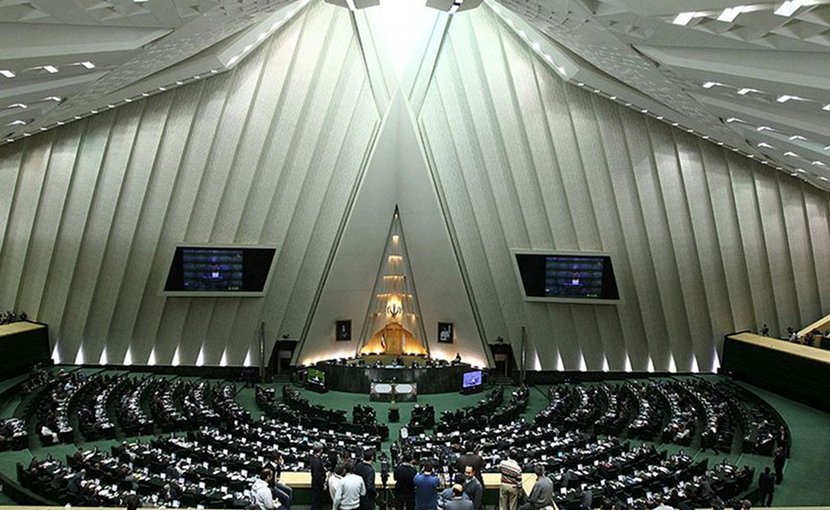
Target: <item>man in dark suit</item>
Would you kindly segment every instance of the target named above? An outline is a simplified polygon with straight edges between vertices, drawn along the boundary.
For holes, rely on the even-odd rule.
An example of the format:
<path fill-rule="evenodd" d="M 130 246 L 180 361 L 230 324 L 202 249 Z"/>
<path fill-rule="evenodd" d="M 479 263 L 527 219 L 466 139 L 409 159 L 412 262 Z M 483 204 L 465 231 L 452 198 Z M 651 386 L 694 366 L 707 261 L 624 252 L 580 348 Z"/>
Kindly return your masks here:
<path fill-rule="evenodd" d="M 463 488 L 463 492 L 473 503 L 474 510 L 481 510 L 482 500 L 484 490 L 483 486 L 476 476 L 477 472 L 471 465 L 467 465 L 464 472 L 466 480 Z"/>
<path fill-rule="evenodd" d="M 455 483 L 452 487 L 453 498 L 444 504 L 444 510 L 474 510 L 474 503 L 468 499 L 463 498 L 464 488 L 460 485 Z"/>
<path fill-rule="evenodd" d="M 408 452 L 404 457 L 405 461 L 395 467 L 393 474 L 393 478 L 395 482 L 395 488 L 396 510 L 415 510 L 415 492 L 414 479 L 417 474 L 417 470 L 414 465 L 415 459 L 412 453 Z"/>
<path fill-rule="evenodd" d="M 774 460 L 773 465 L 775 469 L 775 476 L 776 484 L 782 483 L 783 479 L 783 470 L 785 463 L 786 459 L 784 449 L 783 447 L 778 447 L 775 452 Z"/>
<path fill-rule="evenodd" d="M 323 462 L 321 456 L 323 449 L 323 445 L 319 442 L 314 442 L 312 449 L 312 455 L 309 461 L 311 476 L 311 493 L 310 504 L 311 510 L 322 510 L 326 477 L 326 470 Z"/>
<path fill-rule="evenodd" d="M 374 510 L 377 493 L 375 485 L 375 471 L 372 464 L 374 460 L 374 449 L 367 449 L 364 453 L 364 457 L 363 462 L 359 463 L 354 469 L 354 473 L 362 477 L 364 481 L 365 489 L 365 495 L 361 497 L 360 506 L 360 510 Z"/>
<path fill-rule="evenodd" d="M 775 478 L 772 474 L 770 468 L 766 467 L 763 473 L 760 474 L 758 484 L 759 504 L 762 506 L 770 507 L 772 503 L 775 486 Z"/>
<path fill-rule="evenodd" d="M 482 472 L 485 466 L 485 463 L 483 459 L 475 450 L 475 443 L 472 441 L 467 441 L 465 445 L 465 453 L 459 457 L 456 464 L 456 468 L 458 472 L 465 472 L 466 466 L 471 466 L 476 474 L 476 477 L 483 488 L 484 486 Z"/>

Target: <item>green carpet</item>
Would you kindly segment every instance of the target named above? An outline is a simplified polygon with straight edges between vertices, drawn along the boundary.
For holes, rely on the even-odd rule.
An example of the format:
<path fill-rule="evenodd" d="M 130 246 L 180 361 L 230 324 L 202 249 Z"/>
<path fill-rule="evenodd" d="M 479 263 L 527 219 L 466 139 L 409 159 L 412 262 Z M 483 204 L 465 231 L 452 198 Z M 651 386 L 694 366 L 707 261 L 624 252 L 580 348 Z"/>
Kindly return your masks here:
<path fill-rule="evenodd" d="M 792 432 L 793 442 L 791 457 L 785 468 L 785 482 L 776 489 L 774 506 L 830 506 L 830 483 L 826 482 L 830 470 L 830 415 L 757 388 L 746 386 L 775 407 L 786 420 Z M 320 394 L 300 389 L 301 394 L 312 403 L 347 411 L 347 418 L 351 420 L 351 411 L 355 404 L 369 405 L 374 408 L 379 421 L 385 422 L 391 403 L 370 402 L 368 395 L 334 392 Z M 61 460 L 76 451 L 75 445 L 57 445 L 16 452 L 0 452 L 0 472 L 13 479 L 16 477 L 15 464 L 19 462 L 27 465 L 33 454 L 43 459 L 50 454 Z M 756 474 L 772 464 L 772 458 L 755 455 L 717 455 L 675 445 L 655 443 L 658 448 L 671 454 L 684 449 L 698 460 L 709 457 L 710 466 L 726 458 L 730 462 L 755 468 Z M 435 408 L 437 421 L 442 411 L 473 405 L 485 396 L 484 392 L 472 395 L 448 394 L 418 396 L 418 404 L 431 404 Z M 399 437 L 400 428 L 408 422 L 415 403 L 399 403 L 400 423 L 389 423 L 390 439 L 381 446 L 387 452 L 390 444 Z M 524 416 L 528 420 L 547 405 L 547 386 L 531 387 L 528 409 Z M 258 419 L 262 413 L 256 406 L 254 389 L 238 386 L 237 401 L 251 412 L 253 418 Z M 136 438 L 120 438 L 84 443 L 83 448 L 99 448 L 107 452 L 113 444 Z M 14 407 L 8 402 L 0 407 L 0 416 L 7 417 L 14 413 Z M 278 399 L 285 383 L 273 383 Z M 509 400 L 511 388 L 506 386 L 505 401 Z M 12 504 L 7 498 L 2 498 L 0 504 Z M 151 437 L 145 436 L 140 439 L 146 442 Z M 145 374 L 133 373 L 134 378 Z M 717 382 L 717 377 L 711 377 L 712 382 Z"/>

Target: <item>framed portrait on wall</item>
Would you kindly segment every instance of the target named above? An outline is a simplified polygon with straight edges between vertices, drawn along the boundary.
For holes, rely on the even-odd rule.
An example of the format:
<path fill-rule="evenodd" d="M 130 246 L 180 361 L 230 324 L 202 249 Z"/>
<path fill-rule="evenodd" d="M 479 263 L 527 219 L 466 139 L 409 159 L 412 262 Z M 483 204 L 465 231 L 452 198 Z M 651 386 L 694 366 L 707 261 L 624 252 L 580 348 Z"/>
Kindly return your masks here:
<path fill-rule="evenodd" d="M 441 343 L 454 343 L 454 323 L 448 322 L 438 322 L 438 341 Z"/>
<path fill-rule="evenodd" d="M 336 341 L 351 341 L 352 337 L 351 332 L 352 327 L 351 320 L 337 320 L 336 323 L 336 333 L 335 335 Z"/>

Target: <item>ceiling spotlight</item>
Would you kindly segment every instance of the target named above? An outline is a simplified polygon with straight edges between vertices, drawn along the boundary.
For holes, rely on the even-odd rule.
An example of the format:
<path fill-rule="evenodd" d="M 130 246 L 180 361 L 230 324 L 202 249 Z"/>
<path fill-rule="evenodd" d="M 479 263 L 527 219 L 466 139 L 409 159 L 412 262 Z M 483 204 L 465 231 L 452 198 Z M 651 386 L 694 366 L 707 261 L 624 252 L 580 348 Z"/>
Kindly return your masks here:
<path fill-rule="evenodd" d="M 717 82 L 711 81 L 707 81 L 709 82 L 706 82 L 701 86 L 705 89 L 709 89 L 715 86 L 726 86 L 725 84 Z"/>
<path fill-rule="evenodd" d="M 775 147 L 765 142 L 762 142 L 757 144 L 757 147 L 762 148 L 776 149 L 775 148 Z"/>
<path fill-rule="evenodd" d="M 50 96 L 44 99 L 47 101 L 61 102 L 62 98 L 58 96 Z"/>
<path fill-rule="evenodd" d="M 16 77 L 15 73 L 9 70 L 5 69 L 0 69 L 0 75 L 10 79 Z"/>
<path fill-rule="evenodd" d="M 9 105 L 8 109 L 9 108 L 16 108 L 25 109 L 29 107 L 26 104 L 22 103 L 16 103 Z"/>
<path fill-rule="evenodd" d="M 797 135 L 793 135 L 789 137 L 789 140 L 792 141 L 796 140 L 807 141 L 807 138 L 803 137 L 805 136 Z"/>
<path fill-rule="evenodd" d="M 93 69 L 96 67 L 95 66 L 92 62 L 88 61 L 84 61 L 80 63 L 80 65 L 87 69 Z"/>
<path fill-rule="evenodd" d="M 830 111 L 830 103 L 829 103 L 823 106 L 822 110 L 826 111 Z M 0 74 L 2 74 L 2 71 L 0 71 Z"/>
<path fill-rule="evenodd" d="M 763 131 L 774 131 L 771 127 L 762 125 L 757 127 L 756 130 L 760 132 Z"/>
<path fill-rule="evenodd" d="M 42 66 L 42 70 L 43 69 L 48 72 L 48 73 L 53 74 L 57 73 L 58 71 L 57 67 L 50 65 L 49 65 Z"/>
<path fill-rule="evenodd" d="M 6 125 L 11 126 L 18 126 L 27 125 L 27 123 L 25 120 L 17 119 Z"/>
<path fill-rule="evenodd" d="M 740 122 L 744 122 L 742 119 L 734 117 L 731 117 L 727 119 L 726 120 L 727 123 Z"/>
<path fill-rule="evenodd" d="M 798 154 L 791 151 L 788 151 L 784 153 L 785 158 L 786 157 L 800 157 Z"/>

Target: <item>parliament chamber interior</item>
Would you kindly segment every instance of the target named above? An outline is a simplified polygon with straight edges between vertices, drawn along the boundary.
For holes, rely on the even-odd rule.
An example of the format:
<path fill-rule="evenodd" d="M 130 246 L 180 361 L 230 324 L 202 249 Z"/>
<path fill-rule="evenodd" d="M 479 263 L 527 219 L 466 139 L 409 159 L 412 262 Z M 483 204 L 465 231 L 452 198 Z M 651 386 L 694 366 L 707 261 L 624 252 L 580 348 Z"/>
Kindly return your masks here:
<path fill-rule="evenodd" d="M 81 0 L 0 1 L 0 505 L 12 507 L 236 508 L 247 510 L 664 510 L 830 507 L 830 86 L 830 0 L 786 0 L 745 4 L 731 0 Z"/>

